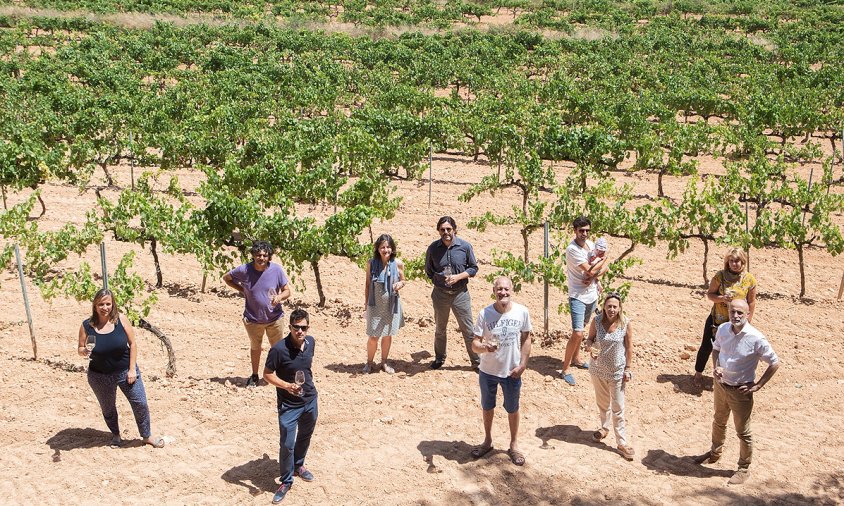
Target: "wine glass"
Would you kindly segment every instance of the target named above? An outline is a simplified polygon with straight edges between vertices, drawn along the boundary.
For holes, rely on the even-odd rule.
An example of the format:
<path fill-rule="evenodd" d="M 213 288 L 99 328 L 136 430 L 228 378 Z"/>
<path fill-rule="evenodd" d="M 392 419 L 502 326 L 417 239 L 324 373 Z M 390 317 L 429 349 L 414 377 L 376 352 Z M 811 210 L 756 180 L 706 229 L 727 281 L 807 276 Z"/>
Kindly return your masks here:
<path fill-rule="evenodd" d="M 444 278 L 447 278 L 453 274 L 453 273 L 452 269 L 450 265 L 446 265 L 443 270 L 442 274 Z M 448 285 L 450 285 L 447 280 L 443 281 Z"/>
<path fill-rule="evenodd" d="M 301 390 L 305 382 L 305 372 L 302 370 L 297 370 L 295 374 L 295 378 L 294 380 L 295 384 L 299 387 L 301 393 Z"/>
<path fill-rule="evenodd" d="M 272 288 L 268 290 L 267 294 L 269 303 L 268 302 L 268 307 L 271 311 L 275 309 L 276 305 L 273 301 L 276 296 L 278 293 L 276 289 Z"/>
<path fill-rule="evenodd" d="M 86 342 L 85 347 L 88 352 L 88 357 L 90 361 L 91 358 L 91 353 L 95 347 L 96 345 L 96 335 L 94 334 L 88 334 L 86 338 Z"/>
<path fill-rule="evenodd" d="M 490 346 L 499 347 L 500 345 L 500 336 L 496 334 L 492 334 L 488 336 L 487 342 Z"/>

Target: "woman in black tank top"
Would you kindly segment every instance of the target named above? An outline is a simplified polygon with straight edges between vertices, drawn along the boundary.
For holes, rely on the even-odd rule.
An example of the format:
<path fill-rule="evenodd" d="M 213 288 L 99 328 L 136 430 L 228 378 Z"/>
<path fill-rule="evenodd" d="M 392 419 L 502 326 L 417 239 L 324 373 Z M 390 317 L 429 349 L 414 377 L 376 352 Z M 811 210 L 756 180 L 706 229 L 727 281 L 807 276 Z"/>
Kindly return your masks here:
<path fill-rule="evenodd" d="M 88 382 L 100 405 L 104 419 L 112 435 L 111 445 L 116 447 L 122 444 L 116 406 L 116 393 L 118 386 L 130 403 L 140 434 L 144 442 L 157 448 L 163 447 L 165 443 L 164 438 L 151 436 L 149 410 L 143 382 L 137 364 L 137 346 L 132 325 L 124 315 L 119 314 L 112 291 L 103 288 L 93 297 L 91 317 L 83 322 L 79 329 L 78 354 L 90 358 L 88 370 Z"/>

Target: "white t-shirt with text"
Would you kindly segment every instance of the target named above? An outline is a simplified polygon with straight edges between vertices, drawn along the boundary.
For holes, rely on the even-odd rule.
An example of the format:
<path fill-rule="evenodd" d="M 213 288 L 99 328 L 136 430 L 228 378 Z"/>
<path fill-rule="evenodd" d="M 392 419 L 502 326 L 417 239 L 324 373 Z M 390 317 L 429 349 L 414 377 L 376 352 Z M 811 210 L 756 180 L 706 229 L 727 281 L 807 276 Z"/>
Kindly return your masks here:
<path fill-rule="evenodd" d="M 582 283 L 585 278 L 585 273 L 579 266 L 583 264 L 588 264 L 588 258 L 590 251 L 595 248 L 594 244 L 591 240 L 586 240 L 586 244 L 583 249 L 573 239 L 566 249 L 566 259 L 568 294 L 569 298 L 574 298 L 586 304 L 590 304 L 594 302 L 598 299 L 597 283 L 593 280 L 589 285 Z"/>
<path fill-rule="evenodd" d="M 502 314 L 495 309 L 494 304 L 488 306 L 479 312 L 474 329 L 474 335 L 487 339 L 490 335 L 495 335 L 499 338 L 500 344 L 495 352 L 480 353 L 480 370 L 486 374 L 502 378 L 506 378 L 515 367 L 519 365 L 521 358 L 521 332 L 528 332 L 532 330 L 529 313 L 525 306 L 512 302 L 510 310 Z"/>

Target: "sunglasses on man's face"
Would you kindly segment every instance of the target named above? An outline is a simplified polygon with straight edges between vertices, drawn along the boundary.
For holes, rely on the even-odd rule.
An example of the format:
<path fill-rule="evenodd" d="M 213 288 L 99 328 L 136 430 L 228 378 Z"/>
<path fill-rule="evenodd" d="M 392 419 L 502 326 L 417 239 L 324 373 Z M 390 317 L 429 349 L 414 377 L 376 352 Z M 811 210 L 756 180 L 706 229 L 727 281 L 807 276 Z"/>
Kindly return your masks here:
<path fill-rule="evenodd" d="M 309 329 L 309 325 L 296 325 L 292 324 L 290 325 L 291 329 L 303 332 L 307 331 Z"/>

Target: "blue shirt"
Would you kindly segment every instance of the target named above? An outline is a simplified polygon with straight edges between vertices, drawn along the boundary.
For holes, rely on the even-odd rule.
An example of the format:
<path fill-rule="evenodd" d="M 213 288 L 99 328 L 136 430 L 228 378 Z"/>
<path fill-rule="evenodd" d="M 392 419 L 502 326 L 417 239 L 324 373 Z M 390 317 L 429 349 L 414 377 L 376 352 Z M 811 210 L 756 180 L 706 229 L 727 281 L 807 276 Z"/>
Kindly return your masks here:
<path fill-rule="evenodd" d="M 304 338 L 304 349 L 300 349 L 294 346 L 291 335 L 289 334 L 283 339 L 276 343 L 269 351 L 265 365 L 267 369 L 273 370 L 278 377 L 285 382 L 294 383 L 296 371 L 301 370 L 305 372 L 305 382 L 303 386 L 303 393 L 301 397 L 292 394 L 281 388 L 276 388 L 278 405 L 280 410 L 283 404 L 292 407 L 301 407 L 318 396 L 313 381 L 311 368 L 314 355 L 315 339 L 309 335 Z"/>
<path fill-rule="evenodd" d="M 262 273 L 254 268 L 254 264 L 251 262 L 232 269 L 228 274 L 232 277 L 233 281 L 244 288 L 245 302 L 244 316 L 245 320 L 251 323 L 268 323 L 276 321 L 284 315 L 282 304 L 273 306 L 270 301 L 270 292 L 278 293 L 290 282 L 283 268 L 278 264 L 270 262 Z"/>
<path fill-rule="evenodd" d="M 441 238 L 430 244 L 426 252 L 425 271 L 436 287 L 451 290 L 466 287 L 469 279 L 463 279 L 449 286 L 445 282 L 443 271 L 446 266 L 450 266 L 452 274 L 467 272 L 471 278 L 477 274 L 478 268 L 472 246 L 467 242 L 455 236 L 450 246 L 446 247 Z"/>

